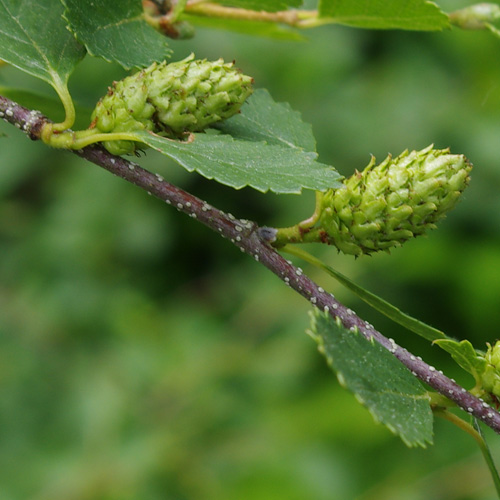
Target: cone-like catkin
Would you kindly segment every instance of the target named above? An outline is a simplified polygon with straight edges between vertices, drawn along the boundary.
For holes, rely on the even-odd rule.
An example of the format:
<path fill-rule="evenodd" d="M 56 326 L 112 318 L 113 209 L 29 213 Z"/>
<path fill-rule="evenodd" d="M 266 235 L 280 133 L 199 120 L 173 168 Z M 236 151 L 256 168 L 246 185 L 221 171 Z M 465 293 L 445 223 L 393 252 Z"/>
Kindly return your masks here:
<path fill-rule="evenodd" d="M 430 147 L 420 151 L 405 152 L 396 158 L 388 157 L 379 165 L 375 165 L 374 157 L 363 172 L 357 172 L 344 182 L 343 188 L 327 191 L 323 196 L 319 221 L 316 227 L 321 240 L 337 246 L 342 252 L 355 255 L 368 254 L 400 245 L 409 239 L 435 227 L 435 223 L 454 207 L 469 181 L 469 172 L 472 167 L 463 155 L 451 155 L 448 150 L 437 150 Z"/>
<path fill-rule="evenodd" d="M 216 122 L 230 117 L 237 113 L 245 100 L 252 92 L 252 78 L 243 74 L 230 63 L 226 63 L 221 59 L 215 61 L 195 60 L 193 54 L 180 62 L 155 64 L 112 85 L 107 94 L 99 101 L 92 115 L 92 126 L 103 132 L 118 132 L 142 130 L 152 131 L 164 137 L 177 138 L 187 132 L 200 131 Z M 132 141 L 109 141 L 102 144 L 113 154 L 124 154 L 133 152 L 139 145 Z"/>

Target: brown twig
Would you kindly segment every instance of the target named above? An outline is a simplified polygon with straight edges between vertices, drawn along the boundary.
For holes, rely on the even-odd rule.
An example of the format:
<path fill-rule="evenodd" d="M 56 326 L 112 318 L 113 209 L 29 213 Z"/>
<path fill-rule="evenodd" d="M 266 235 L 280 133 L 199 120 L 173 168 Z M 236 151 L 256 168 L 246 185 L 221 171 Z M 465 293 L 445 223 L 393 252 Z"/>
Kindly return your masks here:
<path fill-rule="evenodd" d="M 73 152 L 79 156 L 138 186 L 156 197 L 209 227 L 231 242 L 270 270 L 287 285 L 305 298 L 313 305 L 330 313 L 333 318 L 338 318 L 346 328 L 357 328 L 367 338 L 373 338 L 392 353 L 419 379 L 500 434 L 500 413 L 483 401 L 470 393 L 439 371 L 383 335 L 305 275 L 301 269 L 285 259 L 265 241 L 265 235 L 254 222 L 238 219 L 213 207 L 202 200 L 166 181 L 160 175 L 151 173 L 130 160 L 112 155 L 99 146 L 91 146 Z M 40 130 L 47 119 L 38 112 L 29 110 L 0 95 L 0 117 L 24 131 L 34 140 L 38 139 Z"/>

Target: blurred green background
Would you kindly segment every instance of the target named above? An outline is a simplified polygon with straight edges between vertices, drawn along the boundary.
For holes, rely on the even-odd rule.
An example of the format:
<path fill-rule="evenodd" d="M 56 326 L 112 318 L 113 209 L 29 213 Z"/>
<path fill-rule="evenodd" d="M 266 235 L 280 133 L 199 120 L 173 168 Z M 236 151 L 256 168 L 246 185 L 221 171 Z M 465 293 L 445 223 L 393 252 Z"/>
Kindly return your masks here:
<path fill-rule="evenodd" d="M 492 483 L 473 440 L 442 420 L 435 423 L 435 447 L 409 450 L 339 386 L 306 334 L 309 305 L 269 272 L 214 233 L 129 184 L 72 155 L 29 141 L 20 131 L 1 122 L 0 153 L 0 500 L 65 500 L 346 500 L 495 499 Z M 172 43 L 177 60 L 194 51 L 198 57 L 233 59 L 278 101 L 288 101 L 314 128 L 321 160 L 347 175 L 366 166 L 372 153 L 379 158 L 433 144 L 466 154 L 475 165 L 471 183 L 461 203 L 434 232 L 391 253 L 356 260 L 337 254 L 333 248 L 307 248 L 344 273 L 407 311 L 458 338 L 468 338 L 479 348 L 499 337 L 500 285 L 500 118 L 500 41 L 488 33 L 452 30 L 441 33 L 378 32 L 328 26 L 305 32 L 306 42 L 285 42 L 199 28 L 193 40 Z M 289 225 L 311 215 L 314 195 L 286 196 L 232 190 L 187 172 L 151 150 L 139 163 L 222 209 L 266 225 Z M 382 318 L 316 270 L 303 266 L 305 271 L 383 332 L 470 388 L 472 380 L 453 365 L 446 354 Z M 87 57 L 70 80 L 71 93 L 82 106 L 91 108 L 112 81 L 126 74 L 120 67 Z M 11 67 L 0 68 L 0 85 L 34 90 L 51 96 L 50 88 Z M 495 456 L 500 464 L 499 437 L 485 430 Z M 450 11 L 467 4 L 450 0 L 439 4 Z"/>

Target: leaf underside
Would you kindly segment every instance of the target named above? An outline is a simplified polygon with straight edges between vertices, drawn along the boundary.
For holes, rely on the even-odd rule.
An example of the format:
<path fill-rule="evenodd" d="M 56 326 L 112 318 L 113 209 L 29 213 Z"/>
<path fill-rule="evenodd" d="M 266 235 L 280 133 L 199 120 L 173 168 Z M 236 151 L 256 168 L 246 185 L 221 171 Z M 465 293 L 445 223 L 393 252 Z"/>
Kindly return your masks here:
<path fill-rule="evenodd" d="M 404 365 L 399 362 L 391 353 L 374 341 L 367 339 L 357 331 L 349 330 L 329 315 L 316 309 L 312 314 L 312 322 L 310 334 L 317 342 L 321 353 L 325 356 L 329 365 L 336 374 L 340 384 L 353 393 L 360 403 L 365 406 L 376 420 L 389 428 L 392 432 L 400 437 L 407 446 L 425 446 L 433 442 L 433 417 L 426 390 Z"/>

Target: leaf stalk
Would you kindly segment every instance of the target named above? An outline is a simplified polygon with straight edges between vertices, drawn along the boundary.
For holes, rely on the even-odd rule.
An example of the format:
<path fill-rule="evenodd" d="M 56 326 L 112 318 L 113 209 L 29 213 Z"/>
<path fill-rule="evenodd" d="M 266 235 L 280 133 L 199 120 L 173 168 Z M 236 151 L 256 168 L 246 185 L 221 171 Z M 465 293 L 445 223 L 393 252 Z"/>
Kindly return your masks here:
<path fill-rule="evenodd" d="M 498 498 L 500 498 L 500 479 L 499 474 L 494 462 L 488 446 L 483 436 L 477 421 L 478 420 L 474 419 L 474 427 L 456 415 L 443 408 L 437 407 L 433 409 L 433 414 L 450 422 L 471 436 L 475 440 L 479 447 L 490 472 L 497 494 Z"/>
<path fill-rule="evenodd" d="M 229 7 L 214 3 L 202 1 L 192 0 L 187 2 L 184 11 L 188 14 L 225 19 L 285 24 L 294 27 L 301 27 L 306 28 L 317 26 L 328 21 L 318 18 L 319 15 L 317 10 L 298 10 L 292 9 L 284 11 L 271 12 L 263 11 L 257 11 L 248 9 L 233 7 Z"/>

